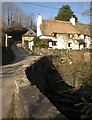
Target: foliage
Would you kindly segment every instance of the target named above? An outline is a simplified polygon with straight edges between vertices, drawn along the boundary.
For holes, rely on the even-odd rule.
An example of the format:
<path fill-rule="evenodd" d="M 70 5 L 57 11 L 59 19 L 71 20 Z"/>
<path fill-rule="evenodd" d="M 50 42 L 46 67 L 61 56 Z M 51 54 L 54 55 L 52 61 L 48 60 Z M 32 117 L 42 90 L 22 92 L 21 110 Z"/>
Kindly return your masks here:
<path fill-rule="evenodd" d="M 71 9 L 69 5 L 63 5 L 62 8 L 61 7 L 56 17 L 55 18 L 56 20 L 69 21 L 71 17 L 74 17 L 76 22 L 78 21 L 78 18 L 76 17 L 74 13 Z"/>
<path fill-rule="evenodd" d="M 8 29 L 8 35 L 11 35 L 14 41 L 17 41 L 22 40 L 22 35 L 28 31 L 28 29 L 23 27 L 18 27 L 20 26 L 16 27 L 12 27 Z"/>
<path fill-rule="evenodd" d="M 85 61 L 81 62 L 81 63 L 79 67 L 79 71 L 80 69 L 79 74 L 79 79 L 81 82 L 84 87 L 86 84 L 90 84 L 91 79 L 90 81 L 91 75 L 90 77 L 91 72 L 90 67 L 90 62 L 86 62 Z"/>
<path fill-rule="evenodd" d="M 11 48 L 11 46 L 8 46 L 6 49 L 3 45 L 2 50 L 2 65 L 6 65 L 11 63 L 11 62 L 15 60 L 15 56 Z"/>
<path fill-rule="evenodd" d="M 48 46 L 48 41 L 46 40 L 42 40 L 37 37 L 35 37 L 34 40 L 34 47 L 45 48 L 49 47 Z"/>
<path fill-rule="evenodd" d="M 77 106 L 81 107 L 81 120 L 91 120 L 92 118 L 92 97 L 88 98 L 90 99 L 81 98 L 82 102 L 75 105 L 75 106 L 79 107 Z"/>

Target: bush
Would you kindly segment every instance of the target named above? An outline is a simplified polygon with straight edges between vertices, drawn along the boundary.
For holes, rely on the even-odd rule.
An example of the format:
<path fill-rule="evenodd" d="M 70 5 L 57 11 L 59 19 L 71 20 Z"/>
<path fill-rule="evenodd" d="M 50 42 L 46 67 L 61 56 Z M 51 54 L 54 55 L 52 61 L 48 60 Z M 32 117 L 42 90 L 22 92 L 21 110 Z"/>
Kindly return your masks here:
<path fill-rule="evenodd" d="M 37 37 L 35 37 L 34 40 L 34 47 L 44 48 L 48 48 L 48 41 L 46 40 L 42 40 Z"/>
<path fill-rule="evenodd" d="M 2 65 L 6 65 L 9 64 L 15 60 L 15 56 L 11 48 L 11 46 L 8 46 L 7 49 L 3 46 L 2 49 Z"/>
<path fill-rule="evenodd" d="M 81 120 L 92 120 L 92 97 L 87 98 L 89 99 L 81 98 L 82 100 L 82 102 L 75 105 L 76 106 L 80 106 L 81 108 L 81 112 L 80 110 L 81 114 Z"/>

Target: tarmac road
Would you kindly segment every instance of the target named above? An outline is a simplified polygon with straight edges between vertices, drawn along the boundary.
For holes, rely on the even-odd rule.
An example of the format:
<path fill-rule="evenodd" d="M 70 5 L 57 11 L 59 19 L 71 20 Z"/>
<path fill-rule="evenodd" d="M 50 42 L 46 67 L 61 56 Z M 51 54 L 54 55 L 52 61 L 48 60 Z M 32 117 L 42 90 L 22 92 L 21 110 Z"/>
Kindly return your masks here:
<path fill-rule="evenodd" d="M 22 49 L 17 47 L 16 44 L 16 43 L 12 45 L 12 49 L 16 57 L 15 61 L 11 64 L 3 66 L 0 67 L 0 76 L 2 79 L 0 86 L 0 92 L 1 90 L 0 95 L 1 97 L 2 95 L 2 100 L 0 97 L 0 100 L 2 103 L 0 111 L 0 118 L 9 118 L 10 114 L 10 110 L 11 112 L 13 107 L 12 103 L 13 99 L 14 87 L 14 78 L 16 77 L 15 74 L 16 70 L 24 64 L 26 64 L 24 63 L 28 61 L 26 60 L 31 60 L 27 58 L 31 56 Z"/>

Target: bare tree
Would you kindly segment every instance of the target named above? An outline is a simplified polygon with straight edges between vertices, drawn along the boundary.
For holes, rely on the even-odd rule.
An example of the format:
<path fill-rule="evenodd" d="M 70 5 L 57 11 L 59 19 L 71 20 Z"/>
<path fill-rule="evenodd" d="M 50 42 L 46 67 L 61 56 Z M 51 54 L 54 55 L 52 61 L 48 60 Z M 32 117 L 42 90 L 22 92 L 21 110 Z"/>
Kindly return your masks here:
<path fill-rule="evenodd" d="M 83 16 L 84 15 L 92 16 L 92 8 L 89 8 L 89 9 L 83 12 Z"/>
<path fill-rule="evenodd" d="M 2 13 L 3 17 L 6 21 L 9 27 L 11 26 L 14 21 L 15 21 L 21 24 L 22 26 L 23 14 L 22 10 L 18 7 L 16 5 L 14 2 L 4 2 L 2 5 Z"/>
<path fill-rule="evenodd" d="M 14 26 L 19 27 L 17 26 L 22 27 L 24 27 L 22 26 L 29 28 L 31 28 L 35 25 L 34 20 L 34 15 L 33 14 L 29 15 L 24 14 L 20 8 L 15 4 L 17 3 L 11 2 L 4 2 L 2 5 L 2 13 L 4 20 L 6 20 L 7 25 L 8 23 L 8 27 L 16 27 Z"/>
<path fill-rule="evenodd" d="M 15 25 L 19 25 L 19 27 L 22 27 L 23 24 L 24 14 L 21 10 L 20 8 L 16 7 L 14 12 L 12 24 L 13 28 Z"/>
<path fill-rule="evenodd" d="M 34 21 L 34 15 L 32 14 L 30 15 L 24 15 L 24 21 L 23 22 L 25 27 L 29 28 L 33 28 L 34 24 L 35 24 Z"/>
<path fill-rule="evenodd" d="M 3 17 L 6 21 L 8 25 L 9 26 L 10 26 L 13 20 L 13 16 L 14 8 L 16 7 L 15 3 L 11 2 L 3 2 L 2 5 L 2 15 Z"/>

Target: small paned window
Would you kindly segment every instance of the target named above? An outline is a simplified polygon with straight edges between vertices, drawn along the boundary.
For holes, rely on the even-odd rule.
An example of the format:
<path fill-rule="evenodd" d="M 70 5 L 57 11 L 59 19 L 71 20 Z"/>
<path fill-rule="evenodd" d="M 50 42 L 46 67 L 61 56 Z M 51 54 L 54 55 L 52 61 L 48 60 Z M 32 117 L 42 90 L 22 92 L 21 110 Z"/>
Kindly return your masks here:
<path fill-rule="evenodd" d="M 68 43 L 68 47 L 71 47 L 71 44 L 73 43 Z"/>
<path fill-rule="evenodd" d="M 56 41 L 52 41 L 52 45 L 55 46 L 56 46 L 57 41 L 56 43 Z"/>

